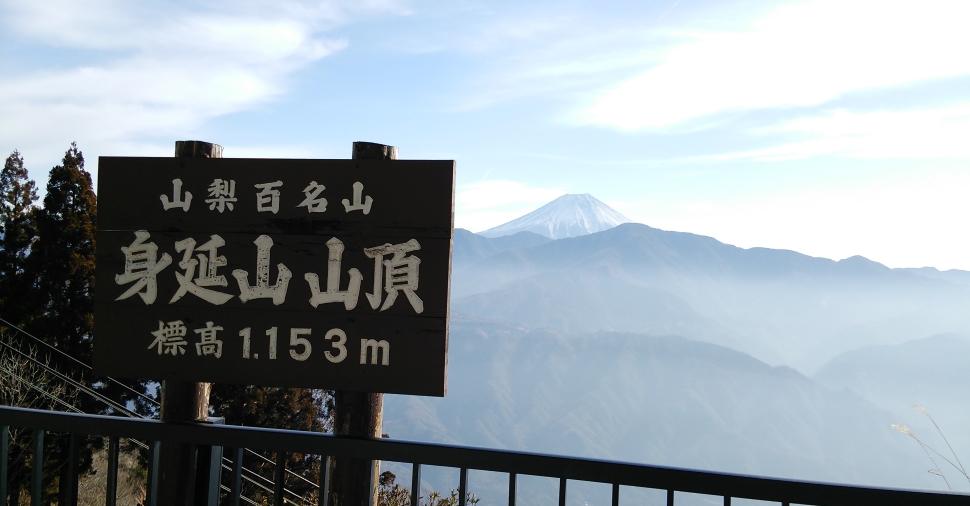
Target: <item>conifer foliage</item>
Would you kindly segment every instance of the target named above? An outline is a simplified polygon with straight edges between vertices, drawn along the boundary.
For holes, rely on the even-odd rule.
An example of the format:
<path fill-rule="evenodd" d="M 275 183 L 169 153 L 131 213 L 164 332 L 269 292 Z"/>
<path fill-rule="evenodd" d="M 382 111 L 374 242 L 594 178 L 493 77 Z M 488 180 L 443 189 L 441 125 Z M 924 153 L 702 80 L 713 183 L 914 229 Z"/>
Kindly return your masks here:
<path fill-rule="evenodd" d="M 29 180 L 22 156 L 16 151 L 7 158 L 0 177 L 3 235 L 0 257 L 0 292 L 3 318 L 19 328 L 26 328 L 49 343 L 82 360 L 90 361 L 93 329 L 93 308 L 96 202 L 90 175 L 84 169 L 84 160 L 81 152 L 73 142 L 59 165 L 51 169 L 43 209 L 32 206 L 37 199 L 35 184 Z M 53 393 L 69 387 L 59 380 L 47 384 L 53 377 L 45 371 L 56 357 L 45 354 L 38 357 L 44 365 L 37 369 L 39 376 L 30 380 L 35 388 L 85 411 L 96 411 L 104 407 L 92 399 L 78 396 L 78 391 L 72 386 L 64 393 Z M 45 489 L 45 503 L 58 491 L 66 491 L 66 440 L 57 436 L 45 441 L 44 475 L 55 477 Z M 14 498 L 25 484 L 27 474 L 22 470 L 12 475 L 10 492 Z M 89 468 L 92 448 L 85 444 L 80 453 L 79 469 L 84 472 Z M 11 441 L 11 450 L 18 450 L 22 462 L 30 453 L 25 450 L 26 440 Z M 30 394 L 38 399 L 18 401 L 33 406 L 35 400 L 47 401 L 38 392 Z M 59 410 L 63 406 L 49 406 Z"/>
<path fill-rule="evenodd" d="M 84 169 L 84 157 L 76 144 L 72 143 L 64 156 L 61 164 L 51 169 L 42 208 L 38 213 L 37 226 L 37 238 L 30 256 L 30 265 L 36 276 L 34 294 L 39 314 L 29 327 L 35 335 L 43 336 L 52 344 L 90 364 L 94 323 L 93 312 L 93 297 L 95 281 L 95 241 L 97 205 L 90 174 Z"/>
<path fill-rule="evenodd" d="M 23 295 L 30 291 L 30 277 L 27 271 L 27 260 L 31 244 L 36 232 L 33 204 L 37 199 L 37 195 L 34 181 L 30 180 L 22 157 L 18 151 L 14 151 L 5 161 L 4 166 L 0 174 L 0 240 L 0 305 L 3 309 L 2 316 L 7 319 L 23 323 L 29 308 Z"/>

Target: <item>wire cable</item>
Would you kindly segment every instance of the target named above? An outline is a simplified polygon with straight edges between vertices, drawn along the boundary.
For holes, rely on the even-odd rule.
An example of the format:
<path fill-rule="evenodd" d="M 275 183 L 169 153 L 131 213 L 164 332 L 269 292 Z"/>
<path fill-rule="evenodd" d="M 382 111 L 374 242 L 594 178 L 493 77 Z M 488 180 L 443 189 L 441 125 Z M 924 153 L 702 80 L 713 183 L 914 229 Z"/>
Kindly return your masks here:
<path fill-rule="evenodd" d="M 94 371 L 93 367 L 85 362 L 53 346 L 23 329 L 17 326 L 0 316 L 0 322 L 19 333 L 55 352 L 89 371 Z M 139 392 L 112 377 L 108 376 L 105 379 L 114 383 L 122 387 L 128 391 L 140 397 L 155 406 L 161 406 L 158 401 Z M 274 461 L 250 449 L 245 449 L 248 455 L 255 457 L 267 464 L 273 466 L 277 465 Z M 319 485 L 303 476 L 290 470 L 286 470 L 287 474 L 300 480 L 313 487 L 319 487 Z M 149 418 L 139 414 L 141 418 Z M 130 412 L 127 408 L 121 408 Z"/>
<path fill-rule="evenodd" d="M 10 328 L 40 344 L 93 373 L 94 370 L 92 366 L 76 358 L 62 350 L 40 339 L 5 319 L 0 314 L 0 322 Z M 117 380 L 111 377 L 105 377 L 105 379 L 118 385 L 132 393 L 155 405 L 159 405 L 158 401 L 147 396 L 143 393 L 132 388 L 128 385 Z"/>
<path fill-rule="evenodd" d="M 148 418 L 123 406 L 70 377 L 64 375 L 42 362 L 0 340 L 1 344 L 48 371 L 88 395 L 129 417 Z M 31 334 L 0 316 L 0 322 L 16 331 L 16 333 L 27 337 L 64 357 L 89 371 L 94 371 L 93 367 L 85 362 L 55 347 Z M 160 406 L 159 402 L 133 389 L 129 386 L 107 375 L 104 379 L 116 384 L 156 406 Z M 319 488 L 318 484 L 291 470 L 285 469 L 286 474 L 302 481 L 313 488 Z M 244 449 L 248 454 L 256 457 L 265 463 L 275 467 L 276 462 L 250 449 Z M 273 481 L 250 469 L 244 467 L 243 470 L 271 485 Z M 249 482 L 267 492 L 273 493 L 271 489 L 251 478 L 246 478 Z M 297 497 L 303 498 L 291 490 L 284 488 L 285 492 Z M 223 468 L 229 460 L 224 457 Z M 83 413 L 76 408 L 71 407 L 75 412 Z M 50 394 L 37 390 L 46 396 Z M 66 404 L 55 398 L 61 404 Z"/>

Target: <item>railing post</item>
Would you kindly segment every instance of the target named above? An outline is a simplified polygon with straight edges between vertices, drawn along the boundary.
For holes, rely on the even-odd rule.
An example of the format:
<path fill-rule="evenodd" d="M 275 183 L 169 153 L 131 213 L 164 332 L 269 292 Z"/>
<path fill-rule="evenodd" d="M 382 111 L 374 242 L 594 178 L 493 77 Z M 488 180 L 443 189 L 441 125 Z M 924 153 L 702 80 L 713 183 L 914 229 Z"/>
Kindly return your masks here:
<path fill-rule="evenodd" d="M 78 477 L 79 443 L 79 435 L 71 433 L 68 440 L 67 447 L 67 461 L 62 472 L 61 480 L 65 480 L 60 485 L 62 497 L 62 504 L 65 506 L 73 506 L 77 505 Z"/>
<path fill-rule="evenodd" d="M 383 393 L 341 391 L 334 391 L 334 435 L 362 438 L 380 438 L 382 434 Z M 380 473 L 378 461 L 340 457 L 332 459 L 333 464 L 330 505 L 335 506 L 376 506 L 377 496 L 376 480 Z M 353 142 L 352 159 L 392 160 L 397 158 L 397 147 L 367 142 Z"/>
<path fill-rule="evenodd" d="M 285 504 L 284 498 L 285 490 L 286 462 L 286 453 L 282 451 L 278 451 L 276 456 L 273 481 L 274 488 L 273 489 L 273 506 L 284 506 Z"/>
<path fill-rule="evenodd" d="M 5 425 L 0 425 L 0 506 L 7 506 L 8 484 L 8 469 L 9 447 L 9 426 Z"/>
<path fill-rule="evenodd" d="M 119 438 L 116 436 L 111 436 L 109 440 L 106 485 L 106 493 L 105 502 L 106 506 L 115 506 L 117 499 L 117 485 L 118 469 L 120 446 Z"/>
<path fill-rule="evenodd" d="M 515 506 L 516 502 L 517 474 L 515 473 L 510 473 L 509 476 L 508 499 L 508 506 Z"/>
<path fill-rule="evenodd" d="M 161 445 L 159 441 L 152 441 L 149 458 L 149 465 L 147 481 L 146 502 L 146 506 L 158 506 L 158 485 L 159 481 L 160 453 L 160 449 Z"/>
<path fill-rule="evenodd" d="M 44 431 L 36 428 L 33 432 L 33 462 L 31 486 L 31 506 L 42 506 L 43 492 L 43 475 L 44 453 Z"/>
<path fill-rule="evenodd" d="M 320 472 L 318 494 L 318 506 L 329 506 L 329 497 L 328 490 L 330 489 L 331 477 L 331 457 L 321 455 Z M 412 502 L 412 504 L 417 505 L 417 502 Z"/>
<path fill-rule="evenodd" d="M 224 451 L 222 446 L 209 445 L 198 448 L 197 452 L 196 505 L 217 506 L 219 501 L 222 466 Z M 212 417 L 207 419 L 206 423 L 221 425 L 226 423 L 223 417 Z"/>
<path fill-rule="evenodd" d="M 195 445 L 175 443 L 163 441 L 160 454 L 160 460 L 156 476 L 161 484 L 158 502 L 159 506 L 192 506 L 198 494 L 196 489 L 198 465 L 198 449 Z M 195 423 L 207 421 L 210 384 L 168 380 L 161 382 L 161 421 L 171 423 Z M 177 141 L 175 145 L 175 156 L 183 158 L 222 158 L 222 149 L 220 145 L 199 141 Z"/>
<path fill-rule="evenodd" d="M 231 476 L 229 502 L 229 506 L 240 506 L 240 500 L 242 481 L 243 456 L 244 452 L 244 448 L 233 448 L 233 461 Z"/>
<path fill-rule="evenodd" d="M 416 462 L 412 464 L 411 494 L 411 505 L 419 506 L 420 498 L 421 474 L 421 464 Z"/>

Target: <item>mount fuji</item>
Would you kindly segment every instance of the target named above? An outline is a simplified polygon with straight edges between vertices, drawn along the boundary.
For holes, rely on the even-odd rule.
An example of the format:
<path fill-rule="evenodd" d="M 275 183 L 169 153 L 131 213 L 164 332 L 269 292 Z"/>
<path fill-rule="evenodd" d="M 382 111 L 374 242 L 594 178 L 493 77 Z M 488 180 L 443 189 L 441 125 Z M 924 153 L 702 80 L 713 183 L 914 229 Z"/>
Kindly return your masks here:
<path fill-rule="evenodd" d="M 913 402 L 926 403 L 947 427 L 967 427 L 970 416 L 964 394 L 970 383 L 961 367 L 970 351 L 970 272 L 891 268 L 859 256 L 837 261 L 780 249 L 741 248 L 701 235 L 663 230 L 631 222 L 589 195 L 566 195 L 523 217 L 480 234 L 456 228 L 453 243 L 447 397 L 386 396 L 384 430 L 399 438 L 604 458 L 728 472 L 895 487 L 939 488 L 938 477 L 926 472 L 923 448 L 890 429 L 892 423 L 906 422 L 916 433 L 934 435 L 937 429 L 908 409 Z M 484 472 L 474 478 L 475 493 L 487 503 L 507 498 L 507 481 Z M 523 482 L 519 491 L 522 503 L 541 504 L 556 496 L 556 483 L 537 480 L 531 492 Z M 608 487 L 572 492 L 576 503 L 609 503 Z M 451 470 L 424 478 L 438 490 L 453 489 L 456 475 Z M 970 436 L 956 432 L 950 440 L 957 455 L 970 455 Z"/>
<path fill-rule="evenodd" d="M 630 221 L 623 215 L 589 194 L 566 194 L 523 216 L 480 233 L 479 235 L 492 238 L 511 235 L 522 232 L 532 232 L 551 239 L 560 239 L 585 235 L 606 230 Z"/>

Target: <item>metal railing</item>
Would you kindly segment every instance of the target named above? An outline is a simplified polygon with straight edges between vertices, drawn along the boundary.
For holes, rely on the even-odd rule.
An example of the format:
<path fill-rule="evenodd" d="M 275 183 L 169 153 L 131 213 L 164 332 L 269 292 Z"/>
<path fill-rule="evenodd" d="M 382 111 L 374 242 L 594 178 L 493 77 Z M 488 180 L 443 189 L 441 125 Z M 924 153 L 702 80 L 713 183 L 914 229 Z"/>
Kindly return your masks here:
<path fill-rule="evenodd" d="M 48 432 L 71 434 L 74 442 L 80 434 L 111 437 L 110 450 L 116 452 L 116 438 L 129 438 L 150 442 L 147 504 L 154 506 L 159 485 L 155 471 L 161 440 L 197 445 L 270 450 L 278 453 L 274 504 L 283 504 L 282 484 L 285 455 L 289 453 L 320 455 L 323 462 L 319 479 L 320 490 L 327 490 L 330 458 L 352 457 L 412 464 L 412 484 L 420 483 L 421 465 L 441 466 L 459 469 L 458 505 L 466 505 L 468 470 L 503 472 L 509 476 L 508 505 L 515 505 L 517 476 L 524 475 L 558 478 L 559 482 L 559 505 L 565 505 L 569 480 L 612 484 L 612 505 L 619 504 L 620 486 L 629 486 L 666 491 L 667 506 L 675 505 L 676 493 L 683 492 L 722 497 L 724 505 L 730 505 L 732 497 L 769 501 L 782 504 L 829 505 L 860 505 L 965 506 L 970 504 L 970 495 L 965 494 L 864 487 L 825 483 L 779 479 L 628 463 L 405 441 L 352 439 L 309 432 L 223 425 L 167 424 L 158 421 L 49 411 L 0 406 L 0 462 L 6 463 L 9 427 L 21 427 L 33 430 L 35 455 L 31 483 L 34 504 L 40 504 L 44 435 Z M 233 459 L 229 503 L 238 505 L 240 489 L 241 450 L 235 450 Z M 412 486 L 411 505 L 418 504 L 420 487 Z M 5 463 L 0 470 L 0 486 L 6 491 Z M 327 504 L 327 494 L 319 494 L 320 505 Z M 109 483 L 116 483 L 116 477 L 109 475 Z M 118 473 L 116 464 L 111 472 Z M 118 460 L 116 455 L 109 462 Z"/>
<path fill-rule="evenodd" d="M 91 365 L 53 346 L 0 316 L 0 328 L 5 327 L 11 330 L 10 334 L 0 335 L 0 352 L 9 352 L 37 366 L 70 388 L 76 389 L 79 393 L 110 409 L 117 416 L 151 419 L 146 416 L 130 409 L 116 401 L 101 394 L 83 379 L 84 374 L 94 375 L 94 370 Z M 39 360 L 6 342 L 5 337 L 23 339 L 29 347 L 35 346 L 42 347 L 47 354 L 65 361 L 77 371 L 81 372 L 82 378 L 76 378 L 71 374 L 64 374 L 47 363 Z M 0 367 L 0 381 L 4 375 L 26 384 L 29 388 L 67 411 L 77 413 L 86 413 L 76 406 L 58 398 L 21 378 L 13 371 L 6 370 Z M 262 475 L 249 467 L 243 466 L 241 470 L 241 480 L 261 491 L 270 494 L 274 494 L 274 481 Z M 127 384 L 109 376 L 96 376 L 97 380 L 107 382 L 139 398 L 147 404 L 159 409 L 161 404 L 156 400 L 132 388 Z M 267 467 L 275 474 L 276 461 L 249 449 L 241 449 L 247 459 L 258 462 Z M 305 504 L 302 496 L 284 486 L 285 503 L 300 506 Z M 313 489 L 319 485 L 286 468 L 285 475 Z M 222 458 L 222 469 L 231 470 L 232 461 L 228 458 Z M 139 441 L 133 441 L 134 445 L 147 451 L 147 445 Z M 244 496 L 241 501 L 255 506 L 256 502 Z"/>

